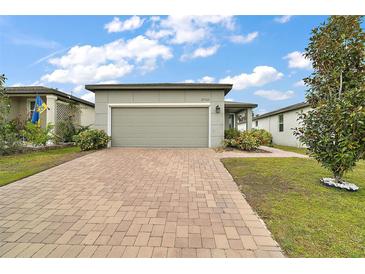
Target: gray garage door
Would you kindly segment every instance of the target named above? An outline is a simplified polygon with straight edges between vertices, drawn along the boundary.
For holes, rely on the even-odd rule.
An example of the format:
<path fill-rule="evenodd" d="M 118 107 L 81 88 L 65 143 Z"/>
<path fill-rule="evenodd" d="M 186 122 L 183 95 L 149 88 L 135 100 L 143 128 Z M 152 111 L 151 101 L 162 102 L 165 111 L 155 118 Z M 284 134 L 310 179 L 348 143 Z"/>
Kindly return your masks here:
<path fill-rule="evenodd" d="M 154 107 L 136 108 L 113 108 L 111 120 L 112 130 L 112 146 L 135 147 L 208 147 L 208 108 L 171 108 L 164 107 L 158 108 Z"/>

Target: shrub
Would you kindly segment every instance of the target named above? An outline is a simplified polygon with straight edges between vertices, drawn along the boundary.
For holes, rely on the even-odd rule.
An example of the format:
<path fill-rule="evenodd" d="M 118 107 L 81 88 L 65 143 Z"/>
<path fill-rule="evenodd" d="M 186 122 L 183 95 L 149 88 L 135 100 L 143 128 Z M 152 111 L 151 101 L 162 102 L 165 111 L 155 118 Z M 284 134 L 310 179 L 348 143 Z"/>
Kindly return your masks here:
<path fill-rule="evenodd" d="M 76 129 L 76 134 L 74 135 L 77 135 L 82 132 L 90 129 L 90 125 L 86 126 L 78 126 Z"/>
<path fill-rule="evenodd" d="M 6 95 L 4 87 L 5 81 L 6 79 L 4 75 L 0 75 L 0 155 L 5 155 L 10 154 L 16 152 L 21 149 L 21 142 L 17 135 L 15 129 L 11 123 L 9 123 L 8 119 L 10 108 L 10 101 L 8 96 Z"/>
<path fill-rule="evenodd" d="M 240 135 L 240 131 L 234 128 L 230 128 L 232 129 L 228 129 L 224 131 L 224 138 L 227 139 L 232 139 L 236 138 Z"/>
<path fill-rule="evenodd" d="M 17 134 L 14 130 L 11 124 L 0 124 L 0 155 L 7 155 L 12 154 L 18 152 L 22 150 L 22 143 Z"/>
<path fill-rule="evenodd" d="M 44 146 L 46 145 L 48 141 L 53 140 L 54 137 L 52 133 L 53 125 L 49 124 L 44 128 L 30 122 L 28 122 L 25 127 L 25 129 L 20 132 L 22 136 L 23 136 L 30 142 L 35 146 L 39 146 L 43 145 Z"/>
<path fill-rule="evenodd" d="M 93 129 L 89 129 L 81 132 L 73 138 L 77 146 L 79 146 L 81 150 L 85 151 L 87 150 L 91 150 L 105 148 L 111 139 L 103 130 Z"/>
<path fill-rule="evenodd" d="M 74 141 L 73 140 L 73 136 L 76 135 L 76 128 L 74 124 L 73 124 L 71 120 L 67 119 L 68 120 L 58 122 L 56 126 L 56 130 L 57 140 L 61 142 L 66 142 L 66 143 Z"/>
<path fill-rule="evenodd" d="M 226 146 L 230 147 L 234 147 L 242 150 L 249 151 L 255 150 L 260 146 L 260 142 L 259 140 L 252 131 L 244 131 L 239 133 L 239 135 L 235 138 L 229 139 L 225 139 L 224 144 Z"/>
<path fill-rule="evenodd" d="M 272 137 L 271 133 L 263 129 L 252 129 L 252 132 L 255 137 L 259 140 L 260 145 L 268 146 L 272 146 Z"/>
<path fill-rule="evenodd" d="M 19 135 L 21 131 L 22 130 L 24 129 L 27 122 L 25 119 L 22 119 L 17 117 L 9 121 L 9 126 L 11 127 L 12 131 Z"/>
<path fill-rule="evenodd" d="M 252 131 L 244 131 L 240 133 L 240 134 L 235 140 L 237 144 L 237 148 L 247 151 L 255 150 L 259 147 L 260 143 L 258 138 L 254 135 Z"/>

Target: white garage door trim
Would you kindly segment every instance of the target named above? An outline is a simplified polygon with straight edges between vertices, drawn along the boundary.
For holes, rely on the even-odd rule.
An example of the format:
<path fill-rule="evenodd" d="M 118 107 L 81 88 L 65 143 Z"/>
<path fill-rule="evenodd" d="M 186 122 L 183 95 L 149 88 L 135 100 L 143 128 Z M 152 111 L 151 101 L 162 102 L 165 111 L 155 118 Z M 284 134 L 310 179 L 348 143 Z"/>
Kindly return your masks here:
<path fill-rule="evenodd" d="M 208 146 L 210 149 L 211 145 L 211 107 L 210 103 L 123 103 L 119 104 L 113 103 L 115 104 L 108 104 L 107 121 L 107 134 L 112 137 L 111 115 L 112 108 L 120 108 L 127 107 L 125 108 L 138 107 L 144 107 L 148 108 L 155 107 L 161 108 L 162 107 L 177 107 L 181 108 L 188 107 L 198 107 L 196 108 L 207 107 L 208 109 Z M 111 142 L 109 142 L 107 147 L 111 147 Z"/>

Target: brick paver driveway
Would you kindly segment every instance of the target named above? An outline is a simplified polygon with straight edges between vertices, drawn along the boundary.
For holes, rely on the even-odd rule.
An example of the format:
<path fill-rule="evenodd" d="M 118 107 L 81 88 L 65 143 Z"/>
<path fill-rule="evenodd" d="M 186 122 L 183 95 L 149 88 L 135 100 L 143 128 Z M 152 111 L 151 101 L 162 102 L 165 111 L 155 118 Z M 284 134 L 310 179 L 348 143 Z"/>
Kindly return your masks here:
<path fill-rule="evenodd" d="M 209 149 L 136 149 L 114 148 L 90 154 L 0 188 L 0 256 L 5 257 L 281 257 L 282 253 L 263 223 L 255 214 L 237 189 L 236 185 L 213 151 Z"/>

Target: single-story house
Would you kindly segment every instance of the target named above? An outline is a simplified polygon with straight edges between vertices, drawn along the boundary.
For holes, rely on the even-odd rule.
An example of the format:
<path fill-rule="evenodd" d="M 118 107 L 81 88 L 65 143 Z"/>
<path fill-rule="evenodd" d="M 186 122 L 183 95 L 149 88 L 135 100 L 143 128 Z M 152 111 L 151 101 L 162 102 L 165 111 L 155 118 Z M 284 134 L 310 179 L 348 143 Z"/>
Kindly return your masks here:
<path fill-rule="evenodd" d="M 6 87 L 5 90 L 10 99 L 10 119 L 17 119 L 21 121 L 26 121 L 31 119 L 34 108 L 36 96 L 40 96 L 43 101 L 47 104 L 48 109 L 42 113 L 40 117 L 41 125 L 44 128 L 49 122 L 57 127 L 57 123 L 67 118 L 70 110 L 69 103 L 73 102 L 77 104 L 80 110 L 75 119 L 76 124 L 83 126 L 93 125 L 95 117 L 94 110 L 94 103 L 87 101 L 55 89 L 41 86 L 25 86 L 21 87 Z"/>
<path fill-rule="evenodd" d="M 224 138 L 224 130 L 233 127 L 238 128 L 238 125 L 245 125 L 246 129 L 250 129 L 252 122 L 252 109 L 258 105 L 254 104 L 231 102 L 225 102 L 224 98 L 232 88 L 231 84 L 176 83 L 156 83 L 152 84 L 112 84 L 86 85 L 85 88 L 95 93 L 95 127 L 104 130 L 112 137 L 111 146 L 134 147 L 216 147 L 221 146 Z"/>
<path fill-rule="evenodd" d="M 273 137 L 273 144 L 297 147 L 304 147 L 294 134 L 294 129 L 300 126 L 298 120 L 298 114 L 302 112 L 306 112 L 311 109 L 306 102 L 302 102 L 292 105 L 270 112 L 260 115 L 255 116 L 253 119 L 253 128 L 264 129 L 271 133 Z"/>

